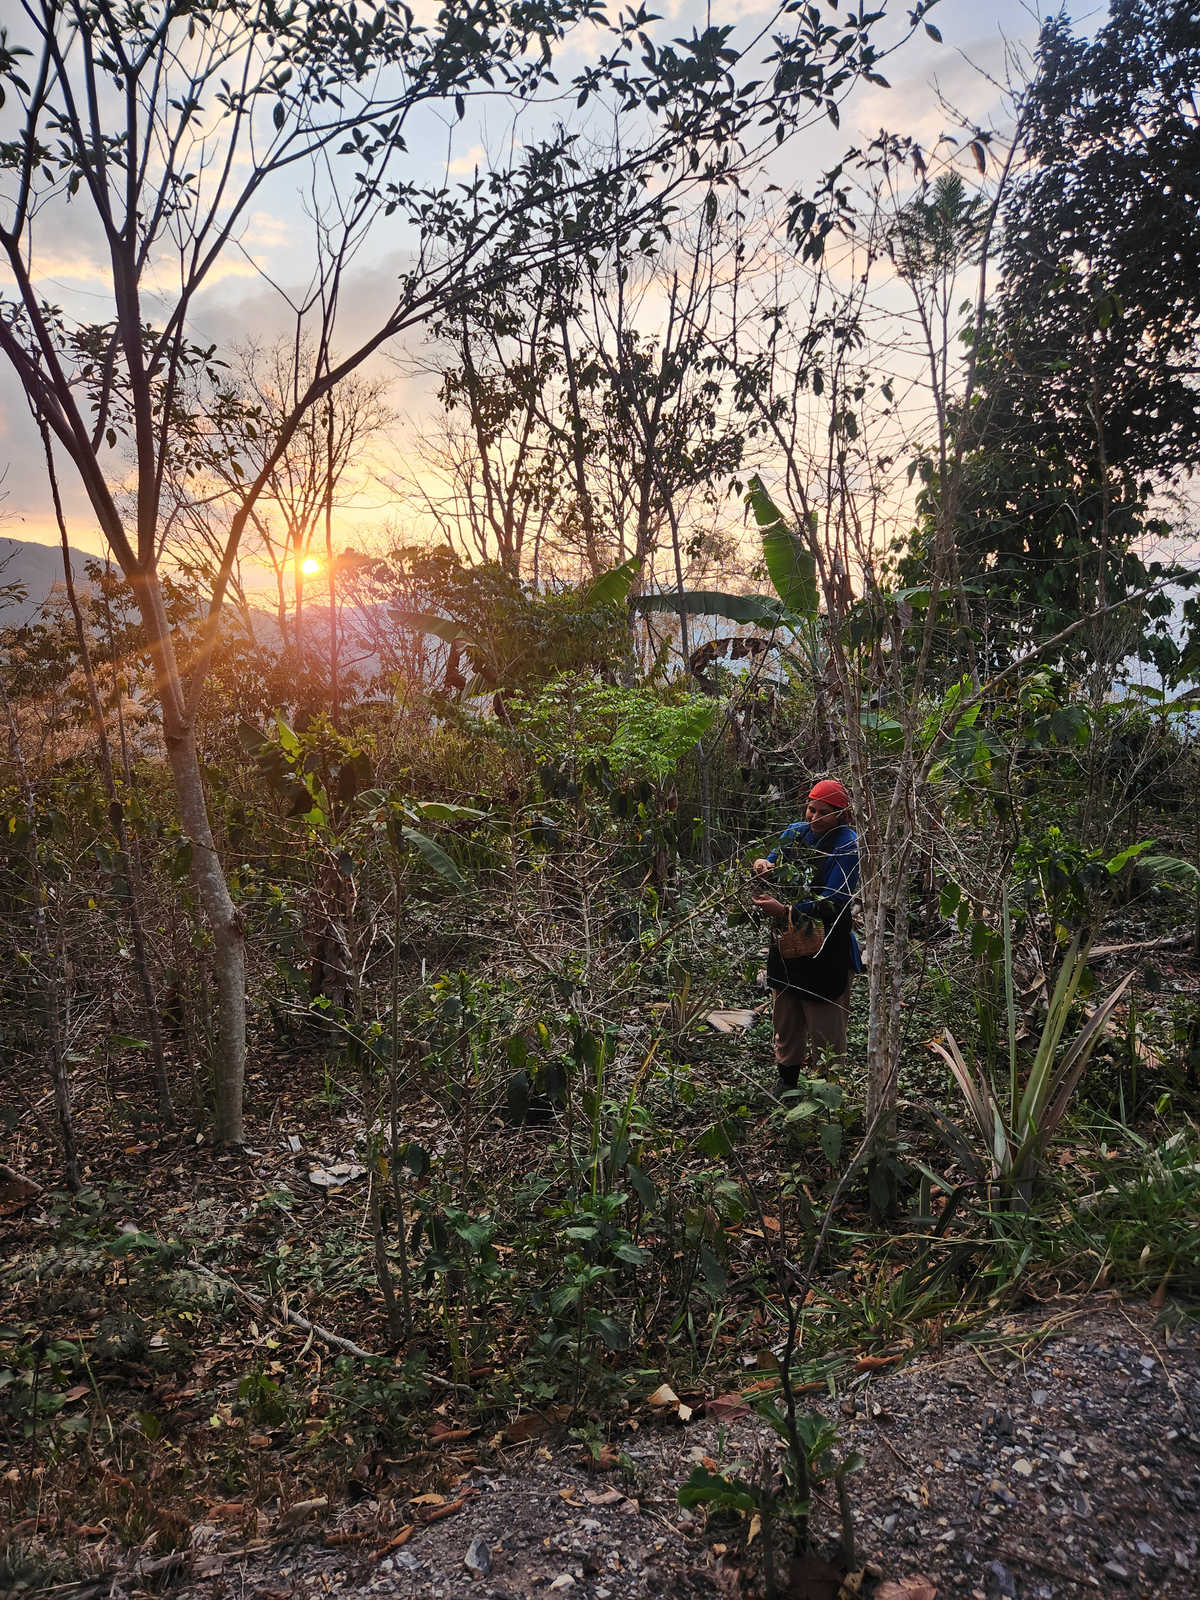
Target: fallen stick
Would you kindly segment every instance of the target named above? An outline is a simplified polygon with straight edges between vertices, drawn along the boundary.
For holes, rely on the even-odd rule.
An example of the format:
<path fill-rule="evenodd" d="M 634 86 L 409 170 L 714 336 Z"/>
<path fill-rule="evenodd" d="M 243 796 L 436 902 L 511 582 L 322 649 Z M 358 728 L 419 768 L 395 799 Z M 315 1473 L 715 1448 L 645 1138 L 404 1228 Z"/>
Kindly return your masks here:
<path fill-rule="evenodd" d="M 286 1305 L 276 1307 L 263 1298 L 247 1290 L 232 1280 L 221 1276 L 193 1258 L 184 1263 L 190 1269 L 231 1290 L 256 1309 L 276 1322 L 294 1325 L 311 1337 L 315 1337 L 359 1359 L 378 1360 L 379 1356 L 322 1326 L 314 1323 Z M 473 1393 L 469 1385 L 458 1384 L 426 1371 L 422 1376 L 423 1380 L 435 1386 L 463 1393 Z"/>
<path fill-rule="evenodd" d="M 1096 959 L 1137 950 L 1163 949 L 1186 945 L 1191 942 L 1192 936 L 1189 932 L 1182 932 L 1150 940 L 1140 940 L 1118 944 L 1094 946 L 1090 952 L 1089 959 Z"/>
<path fill-rule="evenodd" d="M 309 1320 L 286 1306 L 278 1308 L 229 1279 L 224 1278 L 199 1262 L 189 1259 L 186 1263 L 188 1268 L 233 1291 L 251 1305 L 277 1322 L 291 1323 L 307 1333 L 320 1339 L 332 1346 L 360 1359 L 375 1360 L 377 1356 L 339 1335 Z"/>

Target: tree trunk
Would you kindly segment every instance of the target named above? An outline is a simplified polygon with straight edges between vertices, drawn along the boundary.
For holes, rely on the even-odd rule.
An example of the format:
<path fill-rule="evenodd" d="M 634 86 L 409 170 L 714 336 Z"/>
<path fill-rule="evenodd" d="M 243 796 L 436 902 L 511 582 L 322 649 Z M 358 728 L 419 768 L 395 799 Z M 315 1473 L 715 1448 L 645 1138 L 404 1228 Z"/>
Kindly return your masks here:
<path fill-rule="evenodd" d="M 236 1145 L 242 1143 L 242 1105 L 246 1049 L 245 940 L 240 916 L 232 900 L 212 834 L 195 738 L 194 710 L 187 705 L 156 572 L 138 572 L 131 578 L 155 667 L 163 719 L 163 736 L 178 803 L 182 830 L 192 846 L 191 873 L 201 911 L 213 942 L 212 971 L 217 993 L 215 1044 L 211 1065 L 214 1099 L 214 1136 L 218 1143 Z"/>
<path fill-rule="evenodd" d="M 192 849 L 191 871 L 200 905 L 213 942 L 212 969 L 217 992 L 216 1048 L 212 1064 L 216 1142 L 235 1145 L 242 1143 L 242 1105 L 246 1049 L 245 942 L 241 918 L 231 898 L 210 826 L 192 725 L 164 729 L 165 744 L 178 799 L 181 822 Z"/>

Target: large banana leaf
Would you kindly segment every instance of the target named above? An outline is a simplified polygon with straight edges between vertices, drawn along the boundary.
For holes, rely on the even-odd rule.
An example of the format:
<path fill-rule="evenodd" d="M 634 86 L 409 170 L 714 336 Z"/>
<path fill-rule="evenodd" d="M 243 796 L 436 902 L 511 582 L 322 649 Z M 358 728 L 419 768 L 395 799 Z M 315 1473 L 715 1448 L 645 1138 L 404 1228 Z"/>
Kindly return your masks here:
<path fill-rule="evenodd" d="M 815 560 L 803 541 L 788 528 L 782 516 L 756 474 L 750 480 L 747 498 L 762 534 L 764 556 L 771 580 L 786 612 L 794 616 L 815 617 L 818 611 L 819 601 Z"/>
<path fill-rule="evenodd" d="M 589 588 L 586 595 L 586 604 L 590 607 L 604 607 L 625 603 L 640 568 L 640 561 L 634 556 L 616 567 L 600 575 Z"/>
<path fill-rule="evenodd" d="M 389 609 L 390 618 L 397 626 L 410 631 L 430 634 L 448 643 L 471 643 L 470 637 L 459 623 L 436 614 L 406 611 L 395 607 Z"/>
<path fill-rule="evenodd" d="M 431 868 L 454 887 L 461 890 L 466 888 L 466 883 L 454 861 L 433 839 L 416 829 L 405 825 L 398 830 Z"/>
<path fill-rule="evenodd" d="M 733 594 L 721 591 L 703 591 L 685 590 L 682 594 L 675 592 L 637 596 L 631 603 L 635 611 L 678 614 L 682 608 L 687 615 L 716 615 L 735 622 L 770 627 L 777 627 L 786 620 L 778 601 L 766 596 Z"/>

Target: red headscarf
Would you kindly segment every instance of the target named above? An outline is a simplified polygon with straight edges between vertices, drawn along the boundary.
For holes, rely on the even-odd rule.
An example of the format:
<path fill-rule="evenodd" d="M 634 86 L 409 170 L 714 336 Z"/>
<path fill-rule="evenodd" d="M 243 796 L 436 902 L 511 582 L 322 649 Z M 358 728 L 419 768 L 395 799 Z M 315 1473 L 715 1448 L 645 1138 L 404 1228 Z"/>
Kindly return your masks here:
<path fill-rule="evenodd" d="M 851 801 L 849 794 L 840 781 L 826 778 L 816 783 L 809 792 L 809 799 L 841 811 L 850 809 Z"/>

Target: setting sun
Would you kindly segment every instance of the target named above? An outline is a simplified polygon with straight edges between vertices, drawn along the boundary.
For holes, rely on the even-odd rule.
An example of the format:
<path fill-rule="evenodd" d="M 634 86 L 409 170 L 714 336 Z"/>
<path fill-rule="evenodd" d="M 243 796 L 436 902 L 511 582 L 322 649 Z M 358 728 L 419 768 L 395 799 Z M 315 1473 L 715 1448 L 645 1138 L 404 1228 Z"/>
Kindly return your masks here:
<path fill-rule="evenodd" d="M 311 576 L 317 574 L 321 570 L 320 563 L 318 560 L 310 556 L 305 558 L 301 564 L 301 571 L 304 576 Z"/>

